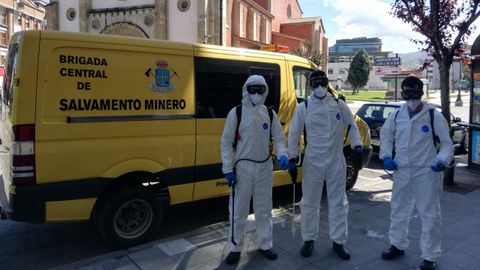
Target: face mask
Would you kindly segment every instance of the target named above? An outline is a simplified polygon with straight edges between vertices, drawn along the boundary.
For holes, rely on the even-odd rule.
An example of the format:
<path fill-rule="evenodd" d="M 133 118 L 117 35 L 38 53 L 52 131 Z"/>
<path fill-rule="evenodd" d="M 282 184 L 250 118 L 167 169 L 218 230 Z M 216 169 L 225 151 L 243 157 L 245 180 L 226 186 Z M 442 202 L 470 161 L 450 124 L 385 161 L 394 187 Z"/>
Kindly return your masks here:
<path fill-rule="evenodd" d="M 261 103 L 262 101 L 262 95 L 258 94 L 249 94 L 249 97 L 251 101 L 254 105 L 257 105 Z"/>
<path fill-rule="evenodd" d="M 316 88 L 315 88 L 313 92 L 316 97 L 319 98 L 323 98 L 326 94 L 326 88 L 319 86 Z"/>
<path fill-rule="evenodd" d="M 413 111 L 418 107 L 421 102 L 421 100 L 419 99 L 409 99 L 411 100 L 406 100 L 407 105 L 410 110 Z"/>

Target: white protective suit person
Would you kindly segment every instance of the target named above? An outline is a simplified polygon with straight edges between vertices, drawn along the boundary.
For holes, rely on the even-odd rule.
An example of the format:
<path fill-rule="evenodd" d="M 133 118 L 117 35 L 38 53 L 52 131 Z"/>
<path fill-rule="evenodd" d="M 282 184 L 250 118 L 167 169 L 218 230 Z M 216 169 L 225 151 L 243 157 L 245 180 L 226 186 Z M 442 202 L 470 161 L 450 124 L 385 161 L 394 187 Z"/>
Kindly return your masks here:
<path fill-rule="evenodd" d="M 223 165 L 222 170 L 229 182 L 236 192 L 234 200 L 234 216 L 232 221 L 232 195 L 230 199 L 230 237 L 232 233 L 232 225 L 234 230 L 235 245 L 233 241 L 229 241 L 229 247 L 230 253 L 226 259 L 227 264 L 234 264 L 238 262 L 243 245 L 247 217 L 249 212 L 250 200 L 253 194 L 253 203 L 255 218 L 258 247 L 260 252 L 269 259 L 273 260 L 278 257 L 272 250 L 272 195 L 273 164 L 270 155 L 270 138 L 272 138 L 274 148 L 280 159 L 282 169 L 286 169 L 288 165 L 286 154 L 285 137 L 280 123 L 274 111 L 271 121 L 267 108 L 263 105 L 268 94 L 268 87 L 264 78 L 258 75 L 251 75 L 246 81 L 242 89 L 241 120 L 238 129 L 239 134 L 236 149 L 232 146 L 236 135 L 237 119 L 236 108 L 231 109 L 227 117 L 221 141 L 221 153 Z M 261 94 L 257 93 L 251 94 L 247 91 L 254 89 L 265 89 Z"/>
<path fill-rule="evenodd" d="M 436 265 L 435 261 L 441 255 L 441 229 L 440 194 L 442 188 L 441 173 L 453 158 L 453 145 L 449 133 L 449 128 L 444 116 L 430 104 L 422 102 L 420 98 L 423 94 L 423 82 L 414 76 L 409 76 L 402 83 L 402 96 L 407 102 L 389 116 L 383 126 L 380 133 L 381 143 L 379 157 L 384 160 L 385 169 L 394 170 L 391 204 L 390 228 L 389 235 L 391 247 L 382 253 L 382 259 L 389 260 L 404 255 L 404 251 L 408 246 L 409 242 L 407 238 L 410 218 L 415 205 L 421 219 L 422 228 L 420 246 L 423 260 L 420 269 L 435 269 Z M 436 149 L 432 132 L 432 128 L 439 139 L 439 150 Z M 433 127 L 431 125 L 430 110 L 433 110 Z M 391 154 L 395 149 L 395 157 Z"/>
<path fill-rule="evenodd" d="M 302 190 L 303 194 L 301 206 L 301 228 L 302 240 L 306 242 L 301 251 L 302 256 L 307 257 L 311 256 L 313 249 L 313 242 L 317 239 L 319 228 L 319 212 L 323 186 L 325 181 L 327 186 L 329 214 L 329 229 L 330 237 L 333 242 L 334 251 L 343 259 L 347 260 L 351 257 L 343 245 L 347 242 L 347 218 L 349 206 L 346 194 L 346 162 L 343 152 L 344 130 L 350 125 L 349 137 L 353 148 L 360 153 L 363 149 L 358 129 L 351 112 L 344 101 L 335 99 L 328 90 L 328 79 L 324 71 L 319 70 L 310 74 L 310 86 L 314 89 L 308 100 L 308 106 L 305 102 L 298 104 L 291 122 L 288 138 L 288 154 L 290 159 L 289 170 L 291 170 L 292 160 L 298 155 L 299 139 L 305 128 L 307 134 L 306 139 L 307 144 L 303 164 L 303 175 Z"/>

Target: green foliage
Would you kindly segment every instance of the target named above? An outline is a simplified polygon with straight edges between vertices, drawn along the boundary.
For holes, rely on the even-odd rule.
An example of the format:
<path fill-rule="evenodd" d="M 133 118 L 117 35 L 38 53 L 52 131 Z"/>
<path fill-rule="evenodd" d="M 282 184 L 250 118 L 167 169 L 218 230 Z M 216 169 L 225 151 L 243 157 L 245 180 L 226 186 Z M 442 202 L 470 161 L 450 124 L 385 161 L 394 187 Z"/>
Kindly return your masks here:
<path fill-rule="evenodd" d="M 370 71 L 369 57 L 367 52 L 363 48 L 358 51 L 350 65 L 347 81 L 352 85 L 353 89 L 353 94 L 358 91 L 357 89 L 365 86 L 368 82 Z"/>
<path fill-rule="evenodd" d="M 403 21 L 411 25 L 413 31 L 421 34 L 424 38 L 412 40 L 419 45 L 435 59 L 439 66 L 441 96 L 442 112 L 446 119 L 450 122 L 450 88 L 449 84 L 450 80 L 450 69 L 454 57 L 461 57 L 464 62 L 471 60 L 463 55 L 466 50 L 466 46 L 465 42 L 469 36 L 474 31 L 475 27 L 473 23 L 480 17 L 480 0 L 466 0 L 462 1 L 452 0 L 394 0 L 392 6 L 391 14 Z"/>
<path fill-rule="evenodd" d="M 327 61 L 327 57 L 326 54 L 321 52 L 317 50 L 311 50 L 298 48 L 291 53 L 309 60 L 315 64 L 320 67 L 324 65 Z"/>

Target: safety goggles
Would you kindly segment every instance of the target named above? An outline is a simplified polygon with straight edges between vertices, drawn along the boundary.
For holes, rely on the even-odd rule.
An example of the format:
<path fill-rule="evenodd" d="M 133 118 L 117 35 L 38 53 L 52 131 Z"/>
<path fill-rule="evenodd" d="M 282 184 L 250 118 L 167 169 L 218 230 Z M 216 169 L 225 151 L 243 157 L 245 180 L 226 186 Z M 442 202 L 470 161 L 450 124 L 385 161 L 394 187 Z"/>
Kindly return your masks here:
<path fill-rule="evenodd" d="M 319 86 L 325 87 L 327 86 L 329 81 L 328 78 L 328 77 L 323 76 L 321 77 L 316 77 L 310 78 L 310 86 L 314 88 L 317 88 Z"/>
<path fill-rule="evenodd" d="M 249 94 L 253 94 L 258 93 L 256 94 L 261 94 L 265 93 L 266 89 L 267 88 L 263 85 L 251 85 L 247 86 L 247 91 Z"/>
<path fill-rule="evenodd" d="M 406 88 L 404 87 L 401 93 L 401 95 L 404 100 L 419 99 L 423 96 L 423 91 L 417 88 Z"/>

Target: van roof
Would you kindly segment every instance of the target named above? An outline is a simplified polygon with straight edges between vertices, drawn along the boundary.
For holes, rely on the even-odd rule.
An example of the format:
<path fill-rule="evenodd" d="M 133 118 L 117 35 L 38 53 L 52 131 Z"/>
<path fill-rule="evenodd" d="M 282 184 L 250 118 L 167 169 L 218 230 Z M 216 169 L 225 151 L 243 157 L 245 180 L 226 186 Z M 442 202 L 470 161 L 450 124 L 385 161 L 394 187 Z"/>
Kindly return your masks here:
<path fill-rule="evenodd" d="M 133 37 L 110 35 L 95 34 L 87 33 L 71 32 L 53 31 L 34 30 L 30 31 L 24 31 L 23 33 L 27 36 L 29 32 L 40 31 L 41 39 L 54 40 L 70 41 L 81 42 L 89 42 L 109 44 L 122 45 L 136 45 L 144 47 L 154 47 L 158 48 L 159 44 L 161 44 L 163 48 L 169 49 L 184 50 L 192 50 L 192 44 L 154 39 L 141 38 Z"/>
<path fill-rule="evenodd" d="M 290 61 L 294 61 L 315 66 L 312 62 L 304 58 L 295 55 L 273 52 L 242 48 L 194 43 L 177 42 L 165 40 L 141 38 L 121 36 L 96 34 L 87 33 L 55 31 L 35 30 L 21 31 L 19 35 L 29 35 L 34 32 L 40 32 L 41 39 L 76 41 L 103 43 L 114 43 L 118 45 L 136 45 L 146 47 L 158 47 L 160 43 L 163 48 L 170 49 L 191 51 L 194 50 L 219 50 L 228 54 L 233 53 L 237 54 L 242 53 L 260 55 L 268 57 L 279 58 L 285 59 Z"/>

